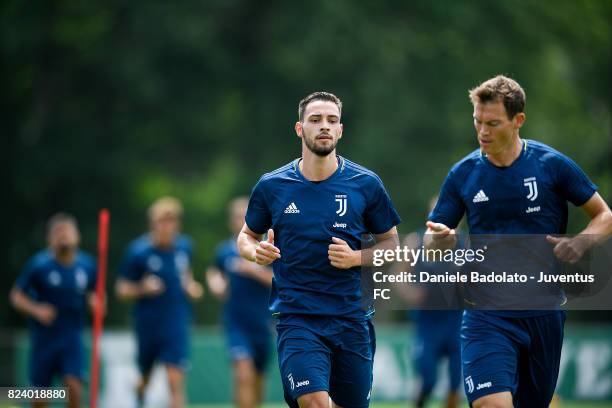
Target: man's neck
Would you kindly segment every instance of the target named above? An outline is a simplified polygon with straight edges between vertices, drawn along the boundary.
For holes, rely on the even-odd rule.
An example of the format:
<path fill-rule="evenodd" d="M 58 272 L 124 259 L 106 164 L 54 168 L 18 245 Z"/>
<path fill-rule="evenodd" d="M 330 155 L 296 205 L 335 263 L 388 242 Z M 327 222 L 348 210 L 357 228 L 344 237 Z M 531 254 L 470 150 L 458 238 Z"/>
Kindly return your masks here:
<path fill-rule="evenodd" d="M 323 181 L 330 177 L 338 168 L 338 159 L 335 150 L 327 156 L 322 157 L 310 152 L 306 147 L 303 151 L 302 159 L 299 163 L 299 167 L 302 174 L 308 181 Z"/>
<path fill-rule="evenodd" d="M 70 252 L 62 253 L 58 252 L 54 252 L 54 256 L 57 262 L 60 264 L 64 266 L 69 266 L 73 264 L 75 260 L 76 256 L 76 252 L 74 251 L 68 251 Z"/>
<path fill-rule="evenodd" d="M 150 235 L 151 241 L 154 247 L 163 250 L 168 250 L 173 248 L 176 237 L 174 238 L 170 241 L 169 242 L 165 240 L 160 239 L 155 233 L 151 232 Z"/>
<path fill-rule="evenodd" d="M 504 150 L 498 154 L 494 155 L 487 155 L 487 159 L 496 166 L 501 167 L 509 167 L 520 155 L 523 147 L 523 143 L 521 139 L 517 133 L 515 140 L 511 144 L 508 149 Z"/>

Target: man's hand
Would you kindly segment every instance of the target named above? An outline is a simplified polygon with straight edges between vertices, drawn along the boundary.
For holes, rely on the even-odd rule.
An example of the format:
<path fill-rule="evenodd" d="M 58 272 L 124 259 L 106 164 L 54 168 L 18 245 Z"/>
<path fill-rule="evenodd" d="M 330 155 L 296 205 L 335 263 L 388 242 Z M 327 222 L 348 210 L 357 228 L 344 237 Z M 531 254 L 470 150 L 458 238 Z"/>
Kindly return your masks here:
<path fill-rule="evenodd" d="M 332 237 L 332 244 L 329 245 L 328 250 L 328 257 L 332 266 L 341 269 L 348 269 L 354 266 L 361 265 L 361 255 L 360 251 L 355 251 L 350 248 L 347 242 L 339 238 Z"/>
<path fill-rule="evenodd" d="M 582 236 L 578 235 L 574 238 L 562 237 L 554 237 L 547 234 L 546 238 L 548 242 L 554 245 L 553 251 L 556 257 L 561 261 L 573 264 L 578 262 L 582 257 L 590 245 L 589 244 L 587 236 Z"/>
<path fill-rule="evenodd" d="M 46 303 L 39 303 L 36 307 L 34 312 L 33 317 L 44 325 L 47 326 L 51 326 L 57 317 L 57 313 L 56 309 L 53 305 Z"/>
<path fill-rule="evenodd" d="M 280 250 L 274 244 L 274 231 L 269 228 L 268 233 L 267 240 L 259 242 L 255 249 L 255 257 L 254 261 L 260 265 L 268 265 L 281 257 Z"/>
<path fill-rule="evenodd" d="M 202 298 L 204 294 L 203 288 L 201 284 L 192 278 L 187 280 L 187 281 L 184 285 L 184 289 L 188 296 L 192 300 L 198 300 Z"/>
<path fill-rule="evenodd" d="M 211 266 L 207 269 L 205 276 L 207 284 L 209 289 L 213 296 L 220 300 L 224 300 L 226 298 L 228 290 L 228 283 L 227 278 L 224 277 L 221 272 L 217 267 Z"/>
<path fill-rule="evenodd" d="M 142 296 L 148 297 L 152 297 L 156 296 L 160 294 L 165 290 L 165 286 L 163 282 L 160 278 L 152 274 L 145 276 L 141 281 L 141 292 Z"/>
<path fill-rule="evenodd" d="M 435 249 L 447 249 L 454 248 L 457 243 L 457 237 L 454 229 L 451 229 L 447 226 L 441 223 L 437 223 L 427 220 L 426 225 L 428 229 L 424 238 L 426 243 L 426 247 L 432 246 Z"/>
<path fill-rule="evenodd" d="M 106 295 L 104 295 L 104 298 L 102 302 L 99 302 L 96 292 L 90 292 L 87 296 L 87 300 L 91 313 L 94 314 L 96 310 L 99 306 L 102 308 L 102 316 L 106 316 L 107 310 L 107 306 Z"/>

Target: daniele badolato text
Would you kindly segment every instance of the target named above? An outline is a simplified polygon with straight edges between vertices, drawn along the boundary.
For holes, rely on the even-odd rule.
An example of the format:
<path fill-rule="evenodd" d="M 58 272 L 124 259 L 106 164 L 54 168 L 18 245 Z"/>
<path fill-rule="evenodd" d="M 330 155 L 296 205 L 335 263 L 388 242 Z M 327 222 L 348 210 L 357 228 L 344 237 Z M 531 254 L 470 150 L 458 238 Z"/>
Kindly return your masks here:
<path fill-rule="evenodd" d="M 406 271 L 396 272 L 398 268 L 394 268 L 389 271 L 373 271 L 373 281 L 377 283 L 525 283 L 529 282 L 544 283 L 593 283 L 595 279 L 593 274 L 564 274 L 558 275 L 545 273 L 541 271 L 535 274 L 509 273 L 505 271 L 461 271 L 438 273 L 424 271 L 404 272 Z M 395 264 L 401 268 L 402 264 L 409 265 L 412 269 L 417 263 L 425 268 L 429 265 L 438 262 L 461 267 L 467 264 L 479 264 L 485 261 L 486 247 L 478 249 L 427 249 L 423 247 L 417 249 L 399 246 L 394 249 L 378 249 L 373 251 L 373 265 L 378 268 L 387 265 Z"/>

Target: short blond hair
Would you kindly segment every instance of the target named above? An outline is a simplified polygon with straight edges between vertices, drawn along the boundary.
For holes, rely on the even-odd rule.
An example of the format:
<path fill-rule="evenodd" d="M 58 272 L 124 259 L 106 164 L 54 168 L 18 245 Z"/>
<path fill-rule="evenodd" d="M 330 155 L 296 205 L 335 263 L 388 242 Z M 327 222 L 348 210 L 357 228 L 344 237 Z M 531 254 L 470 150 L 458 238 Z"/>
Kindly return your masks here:
<path fill-rule="evenodd" d="M 154 201 L 148 210 L 148 217 L 151 222 L 167 215 L 172 216 L 177 218 L 181 218 L 183 214 L 183 207 L 180 201 L 174 197 L 168 196 L 163 196 Z"/>

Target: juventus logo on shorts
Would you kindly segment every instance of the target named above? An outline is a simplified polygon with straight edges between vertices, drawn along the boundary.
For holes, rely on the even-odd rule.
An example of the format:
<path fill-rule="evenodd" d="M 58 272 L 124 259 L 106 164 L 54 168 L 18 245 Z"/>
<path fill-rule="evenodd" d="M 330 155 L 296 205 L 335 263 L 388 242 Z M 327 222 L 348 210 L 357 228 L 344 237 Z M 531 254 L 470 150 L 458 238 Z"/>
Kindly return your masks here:
<path fill-rule="evenodd" d="M 465 382 L 468 388 L 468 393 L 473 393 L 474 389 L 474 383 L 471 376 L 469 376 L 465 378 Z"/>
<path fill-rule="evenodd" d="M 294 381 L 293 378 L 292 373 L 289 373 L 287 377 L 289 381 L 291 386 L 291 390 L 293 391 L 295 387 Z"/>
<path fill-rule="evenodd" d="M 337 213 L 340 217 L 346 214 L 347 208 L 347 196 L 345 195 L 336 195 L 335 201 L 339 203 L 339 207 L 337 211 L 336 209 L 336 215 Z"/>
<path fill-rule="evenodd" d="M 536 177 L 530 177 L 524 179 L 524 186 L 528 187 L 529 191 L 529 193 L 526 197 L 531 201 L 535 201 L 538 196 L 538 190 L 537 186 Z"/>

